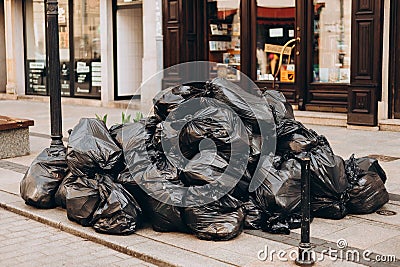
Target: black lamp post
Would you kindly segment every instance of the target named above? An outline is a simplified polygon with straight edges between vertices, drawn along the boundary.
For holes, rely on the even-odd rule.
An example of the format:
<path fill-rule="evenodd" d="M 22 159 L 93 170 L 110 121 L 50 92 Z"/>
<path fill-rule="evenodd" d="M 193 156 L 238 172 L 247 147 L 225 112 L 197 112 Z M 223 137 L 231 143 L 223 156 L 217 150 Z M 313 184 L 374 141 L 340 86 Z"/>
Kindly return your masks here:
<path fill-rule="evenodd" d="M 308 156 L 300 159 L 301 167 L 301 218 L 301 240 L 298 248 L 299 250 L 298 257 L 295 262 L 296 264 L 301 266 L 308 265 L 313 265 L 315 261 L 313 260 L 312 246 L 310 242 L 310 159 Z"/>
<path fill-rule="evenodd" d="M 61 97 L 60 67 L 59 44 L 58 19 L 58 0 L 46 0 L 46 9 L 47 23 L 46 27 L 47 45 L 47 59 L 48 69 L 47 82 L 50 94 L 50 107 L 51 129 L 51 146 L 63 146 L 62 137 Z"/>

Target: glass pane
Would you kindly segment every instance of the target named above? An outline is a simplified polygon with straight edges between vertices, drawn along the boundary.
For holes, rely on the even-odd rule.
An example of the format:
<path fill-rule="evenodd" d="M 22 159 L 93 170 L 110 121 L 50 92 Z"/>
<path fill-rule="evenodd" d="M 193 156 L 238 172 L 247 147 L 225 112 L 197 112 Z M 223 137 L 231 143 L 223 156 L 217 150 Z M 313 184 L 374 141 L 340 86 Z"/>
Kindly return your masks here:
<path fill-rule="evenodd" d="M 314 53 L 313 58 L 313 82 L 338 83 L 350 83 L 350 71 L 351 27 L 351 0 L 334 0 L 330 1 L 314 0 L 314 40 L 313 49 Z"/>
<path fill-rule="evenodd" d="M 143 31 L 142 22 L 143 18 L 142 13 L 142 8 L 130 8 L 128 9 L 119 9 L 116 14 L 116 22 L 117 28 L 116 32 L 117 36 L 117 80 L 118 96 L 128 96 L 141 93 L 137 91 L 142 81 L 142 69 L 143 47 Z"/>
<path fill-rule="evenodd" d="M 101 62 L 100 31 L 100 0 L 78 0 L 74 2 L 74 33 L 75 79 L 75 95 L 87 95 L 99 97 L 100 95 L 101 77 Z"/>
<path fill-rule="evenodd" d="M 240 70 L 240 12 L 239 8 L 240 4 L 240 0 L 209 0 L 207 4 L 208 15 L 209 47 L 209 61 L 215 62 L 211 71 L 214 75 L 235 81 L 241 79 L 238 70 Z"/>
<path fill-rule="evenodd" d="M 26 64 L 27 76 L 27 94 L 46 94 L 46 52 L 45 29 L 45 9 L 44 0 L 28 0 L 25 4 L 25 25 L 26 47 L 26 56 L 27 60 Z"/>
<path fill-rule="evenodd" d="M 293 48 L 294 42 L 288 44 L 287 49 L 284 50 L 282 56 L 282 63 L 280 71 L 278 71 L 280 56 L 285 44 L 289 41 L 295 39 L 295 15 L 296 13 L 295 0 L 283 0 L 279 1 L 273 0 L 257 0 L 257 49 L 256 53 L 257 57 L 257 80 L 273 80 L 275 79 L 282 82 L 289 82 L 293 83 L 295 80 L 295 69 Z"/>
<path fill-rule="evenodd" d="M 68 0 L 59 0 L 59 10 L 58 14 L 59 32 L 60 61 L 61 67 L 61 92 L 62 96 L 70 96 L 70 57 L 69 34 L 70 30 L 69 23 L 69 19 Z"/>

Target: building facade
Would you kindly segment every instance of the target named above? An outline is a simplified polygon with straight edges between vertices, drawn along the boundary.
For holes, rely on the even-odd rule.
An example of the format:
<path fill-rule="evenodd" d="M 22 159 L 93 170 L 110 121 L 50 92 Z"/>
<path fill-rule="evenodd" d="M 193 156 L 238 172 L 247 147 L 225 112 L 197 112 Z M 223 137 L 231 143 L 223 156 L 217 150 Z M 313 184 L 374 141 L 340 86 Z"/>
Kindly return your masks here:
<path fill-rule="evenodd" d="M 215 62 L 209 72 L 240 83 L 238 70 L 248 76 L 261 88 L 276 88 L 282 91 L 290 102 L 301 110 L 347 113 L 347 124 L 377 126 L 383 119 L 400 119 L 399 77 L 400 73 L 400 22 L 397 18 L 400 14 L 400 5 L 397 0 L 217 0 L 154 0 L 150 1 L 130 0 L 59 0 L 60 64 L 62 97 L 99 99 L 103 105 L 116 101 L 134 98 L 140 99 L 142 105 L 149 105 L 153 96 L 161 89 L 161 85 L 148 79 L 159 71 L 179 63 L 198 60 Z M 46 83 L 46 31 L 45 0 L 0 0 L 0 62 L 6 62 L 0 65 L 0 93 L 24 95 L 49 95 Z M 169 73 L 164 79 L 164 85 L 179 83 L 179 74 Z M 141 89 L 141 85 L 147 81 L 147 86 Z"/>
<path fill-rule="evenodd" d="M 181 62 L 196 60 L 206 60 L 215 61 L 215 71 L 234 81 L 239 79 L 236 73 L 238 69 L 249 77 L 261 88 L 277 88 L 283 92 L 288 100 L 302 110 L 347 113 L 347 123 L 355 125 L 377 126 L 380 119 L 399 118 L 399 87 L 398 83 L 399 65 L 395 62 L 399 59 L 398 24 L 398 0 L 284 0 L 280 1 L 268 0 L 164 0 L 164 52 L 164 66 L 168 67 Z M 282 65 L 278 70 L 281 51 L 283 55 Z M 170 75 L 171 80 L 180 78 Z"/>
<path fill-rule="evenodd" d="M 162 70 L 162 50 L 161 1 L 117 0 L 58 0 L 59 14 L 58 18 L 59 30 L 61 89 L 63 97 L 100 100 L 103 105 L 123 99 L 140 98 L 142 82 L 158 71 Z M 46 83 L 47 70 L 46 53 L 46 0 L 0 0 L 0 43 L 4 41 L 4 46 L 0 44 L 0 60 L 5 63 L 0 65 L 0 92 L 5 92 L 9 94 L 49 96 L 49 89 Z M 159 87 L 149 89 L 156 91 L 161 89 Z M 143 100 L 149 100 L 144 95 Z"/>

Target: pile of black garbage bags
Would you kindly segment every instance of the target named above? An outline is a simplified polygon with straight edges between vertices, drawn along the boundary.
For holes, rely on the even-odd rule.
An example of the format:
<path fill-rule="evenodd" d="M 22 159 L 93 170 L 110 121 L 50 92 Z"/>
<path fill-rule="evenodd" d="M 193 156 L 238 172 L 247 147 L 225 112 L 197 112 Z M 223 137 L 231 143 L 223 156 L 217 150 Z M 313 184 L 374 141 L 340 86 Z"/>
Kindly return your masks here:
<path fill-rule="evenodd" d="M 129 234 L 150 223 L 155 231 L 176 231 L 196 234 L 199 239 L 214 240 L 229 240 L 240 234 L 243 228 L 260 229 L 273 233 L 289 234 L 290 229 L 300 227 L 301 177 L 301 166 L 299 160 L 307 155 L 311 161 L 311 216 L 338 220 L 349 214 L 362 214 L 374 212 L 388 201 L 388 194 L 385 188 L 386 174 L 374 158 L 351 158 L 345 161 L 341 157 L 334 154 L 327 139 L 295 120 L 292 108 L 280 92 L 267 90 L 257 95 L 252 95 L 221 79 L 216 79 L 210 82 L 200 82 L 176 86 L 163 91 L 154 98 L 154 115 L 137 122 L 115 125 L 108 129 L 102 120 L 82 118 L 70 134 L 67 148 L 51 147 L 43 151 L 33 162 L 20 184 L 21 195 L 27 204 L 40 208 L 53 208 L 59 206 L 65 208 L 69 219 L 85 226 L 92 226 L 96 231 L 111 234 Z M 207 185 L 217 184 L 222 188 L 227 180 L 236 182 L 224 196 L 218 196 L 217 187 Z M 179 108 L 194 99 L 200 108 L 178 113 Z M 203 194 L 208 204 L 190 205 L 195 193 Z M 245 159 L 233 154 L 233 146 L 247 151 Z M 245 162 L 245 171 L 228 167 L 241 165 L 234 161 Z M 265 130 L 261 130 L 263 122 L 270 125 Z M 172 140 L 179 140 L 179 147 L 174 146 Z M 263 153 L 276 144 L 271 153 Z M 218 107 L 212 99 L 224 104 Z M 165 148 L 170 140 L 172 145 Z M 204 145 L 204 140 L 212 140 Z"/>

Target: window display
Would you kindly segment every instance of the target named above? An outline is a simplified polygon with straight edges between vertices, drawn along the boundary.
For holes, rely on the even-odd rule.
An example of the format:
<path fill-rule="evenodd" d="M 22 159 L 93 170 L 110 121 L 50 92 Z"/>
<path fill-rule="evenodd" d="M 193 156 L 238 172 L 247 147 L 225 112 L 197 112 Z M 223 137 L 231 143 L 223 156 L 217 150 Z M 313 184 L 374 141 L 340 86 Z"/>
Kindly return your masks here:
<path fill-rule="evenodd" d="M 100 89 L 98 77 L 99 68 L 100 68 L 98 63 L 93 69 L 93 62 L 100 62 L 101 51 L 100 40 L 100 0 L 91 0 L 89 1 L 74 1 L 74 39 L 75 75 L 75 95 L 92 96 L 100 96 Z"/>
<path fill-rule="evenodd" d="M 239 71 L 240 67 L 240 0 L 214 0 L 207 3 L 209 31 L 209 61 L 214 62 L 211 72 L 216 76 L 225 78 L 229 80 L 236 81 L 240 79 Z"/>
<path fill-rule="evenodd" d="M 257 60 L 257 80 L 261 81 L 266 80 L 271 81 L 275 79 L 276 81 L 294 83 L 295 79 L 295 69 L 293 47 L 293 43 L 288 46 L 284 49 L 284 45 L 289 41 L 295 37 L 295 17 L 296 13 L 295 0 L 276 1 L 274 0 L 257 0 L 257 46 L 256 50 Z M 281 51 L 282 53 L 282 64 L 278 72 Z"/>
<path fill-rule="evenodd" d="M 46 85 L 47 70 L 46 65 L 46 52 L 45 29 L 45 11 L 44 0 L 38 1 L 29 0 L 31 1 L 26 1 L 25 8 L 26 11 L 25 16 L 25 25 L 26 29 L 25 33 L 26 49 L 26 71 L 27 79 L 26 88 L 27 94 L 36 94 L 45 95 L 47 94 Z"/>
<path fill-rule="evenodd" d="M 69 8 L 70 0 L 58 0 L 59 45 L 60 59 L 60 72 L 61 92 L 62 96 L 69 96 L 74 95 L 81 96 L 100 97 L 101 80 L 100 37 L 100 0 L 74 0 L 74 6 L 73 19 L 74 25 L 73 29 L 69 26 L 72 24 Z M 28 0 L 24 2 L 25 8 L 25 35 L 26 57 L 26 90 L 27 94 L 35 94 L 48 95 L 48 89 L 46 85 L 47 72 L 46 59 L 45 16 L 45 0 Z M 76 60 L 70 59 L 73 53 Z M 73 30 L 73 38 L 71 36 L 71 30 Z"/>
<path fill-rule="evenodd" d="M 324 83 L 350 83 L 350 74 L 351 26 L 351 0 L 336 0 L 332 1 L 314 0 L 314 23 L 313 64 L 313 81 Z"/>

